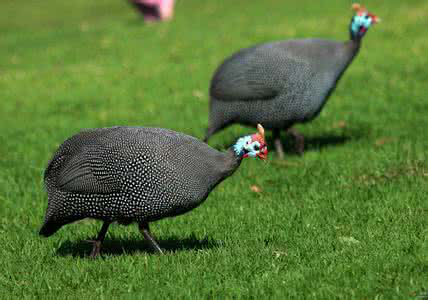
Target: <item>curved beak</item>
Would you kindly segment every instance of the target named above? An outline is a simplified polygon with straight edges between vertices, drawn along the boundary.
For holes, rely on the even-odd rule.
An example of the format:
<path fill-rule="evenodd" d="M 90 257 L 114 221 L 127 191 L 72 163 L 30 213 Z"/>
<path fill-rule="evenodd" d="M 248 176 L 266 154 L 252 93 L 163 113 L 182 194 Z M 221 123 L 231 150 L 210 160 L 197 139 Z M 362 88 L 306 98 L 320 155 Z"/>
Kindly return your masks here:
<path fill-rule="evenodd" d="M 267 158 L 268 152 L 267 146 L 265 145 L 259 152 L 257 155 L 259 158 L 263 160 Z"/>

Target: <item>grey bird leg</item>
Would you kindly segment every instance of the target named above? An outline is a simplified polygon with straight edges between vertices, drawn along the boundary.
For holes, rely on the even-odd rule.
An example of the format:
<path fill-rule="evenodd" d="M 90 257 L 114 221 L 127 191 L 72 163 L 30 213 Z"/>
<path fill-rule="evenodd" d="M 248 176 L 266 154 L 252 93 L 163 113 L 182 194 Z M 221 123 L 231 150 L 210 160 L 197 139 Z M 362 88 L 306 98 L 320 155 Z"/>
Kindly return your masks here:
<path fill-rule="evenodd" d="M 94 243 L 93 244 L 93 248 L 90 256 L 91 258 L 95 258 L 100 254 L 101 246 L 101 245 L 105 238 L 108 228 L 111 223 L 109 222 L 104 222 L 100 231 L 96 239 L 90 242 Z"/>
<path fill-rule="evenodd" d="M 280 130 L 278 129 L 273 129 L 273 136 L 275 148 L 278 155 L 280 159 L 283 159 L 284 157 L 284 153 L 283 148 L 280 137 Z"/>
<path fill-rule="evenodd" d="M 147 223 L 139 223 L 139 229 L 141 233 L 142 233 L 144 237 L 149 243 L 152 249 L 156 252 L 160 254 L 164 254 L 162 250 L 152 235 L 149 228 L 149 224 Z"/>
<path fill-rule="evenodd" d="M 304 136 L 298 132 L 293 128 L 289 128 L 287 132 L 294 138 L 295 142 L 295 150 L 297 154 L 302 155 L 304 151 Z"/>

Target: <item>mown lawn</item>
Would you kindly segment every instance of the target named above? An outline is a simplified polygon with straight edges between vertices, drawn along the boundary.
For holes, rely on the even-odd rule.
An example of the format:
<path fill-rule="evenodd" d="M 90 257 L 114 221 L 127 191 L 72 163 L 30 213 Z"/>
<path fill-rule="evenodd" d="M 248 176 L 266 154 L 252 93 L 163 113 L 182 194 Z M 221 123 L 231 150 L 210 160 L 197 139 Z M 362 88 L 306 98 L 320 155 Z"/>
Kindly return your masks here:
<path fill-rule="evenodd" d="M 346 39 L 351 12 L 348 1 L 255 1 L 233 0 L 200 1 L 194 0 L 178 1 L 174 21 L 146 26 L 124 0 L 94 1 L 9 1 L 3 1 L 0 14 L 0 298 L 118 298 L 281 298 L 416 298 L 428 295 L 428 101 L 427 96 L 428 66 L 428 2 L 424 0 L 402 1 L 370 1 L 369 8 L 384 20 L 368 32 L 361 50 L 318 119 L 298 129 L 308 137 L 307 151 L 302 158 L 293 154 L 291 142 L 285 141 L 288 151 L 286 160 L 278 162 L 273 151 L 267 163 L 247 159 L 236 174 L 218 187 L 203 205 L 188 214 L 152 224 L 152 230 L 163 248 L 169 250 L 165 257 L 152 254 L 135 226 L 111 226 L 104 246 L 103 259 L 89 260 L 90 245 L 82 241 L 96 235 L 101 223 L 87 220 L 65 227 L 48 240 L 37 236 L 47 203 L 42 177 L 44 168 L 56 147 L 66 138 L 84 128 L 124 125 L 159 126 L 181 131 L 201 138 L 208 123 L 208 85 L 213 71 L 223 58 L 240 48 L 265 41 L 305 37 Z M 213 147 L 224 148 L 238 136 L 252 132 L 248 127 L 232 126 L 209 141 Z M 254 193 L 254 184 L 262 191 Z"/>

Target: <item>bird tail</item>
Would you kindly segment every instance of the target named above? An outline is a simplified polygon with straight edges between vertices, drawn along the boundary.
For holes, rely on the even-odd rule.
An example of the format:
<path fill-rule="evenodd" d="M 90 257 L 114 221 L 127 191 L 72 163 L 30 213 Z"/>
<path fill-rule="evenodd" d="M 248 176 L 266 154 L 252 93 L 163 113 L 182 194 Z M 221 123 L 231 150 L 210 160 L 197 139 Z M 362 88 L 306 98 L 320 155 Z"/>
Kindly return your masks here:
<path fill-rule="evenodd" d="M 206 131 L 206 132 L 205 136 L 203 140 L 206 144 L 208 140 L 208 139 L 217 132 L 227 127 L 231 123 L 226 123 L 218 125 L 210 125 L 212 124 L 210 121 L 210 124 Z"/>
<path fill-rule="evenodd" d="M 46 237 L 50 236 L 60 229 L 63 225 L 67 224 L 67 213 L 66 215 L 67 210 L 64 204 L 65 201 L 59 193 L 48 183 L 46 186 L 48 193 L 48 205 L 46 210 L 44 222 L 38 234 Z M 62 211 L 60 215 L 58 215 L 58 211 Z"/>
<path fill-rule="evenodd" d="M 39 235 L 43 236 L 48 237 L 52 235 L 61 228 L 63 224 L 60 224 L 56 222 L 48 220 L 46 220 L 42 226 L 39 232 Z"/>
<path fill-rule="evenodd" d="M 220 131 L 229 126 L 233 122 L 234 118 L 234 114 L 231 112 L 225 112 L 223 105 L 219 104 L 217 99 L 212 96 L 210 101 L 209 116 L 209 122 L 204 139 L 204 142 L 207 142 L 210 137 L 219 131 Z"/>
<path fill-rule="evenodd" d="M 209 138 L 213 135 L 215 130 L 211 127 L 207 128 L 205 136 L 203 140 L 206 144 L 207 143 Z"/>

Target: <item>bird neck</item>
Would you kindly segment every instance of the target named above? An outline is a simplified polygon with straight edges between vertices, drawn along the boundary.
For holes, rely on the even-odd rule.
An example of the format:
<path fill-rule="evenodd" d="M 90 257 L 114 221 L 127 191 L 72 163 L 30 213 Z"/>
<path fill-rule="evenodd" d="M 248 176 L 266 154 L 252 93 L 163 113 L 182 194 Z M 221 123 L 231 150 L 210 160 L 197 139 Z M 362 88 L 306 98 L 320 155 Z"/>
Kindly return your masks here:
<path fill-rule="evenodd" d="M 233 174 L 237 169 L 239 167 L 243 157 L 241 156 L 237 156 L 234 151 L 232 146 L 231 148 L 224 152 L 216 151 L 214 159 L 210 159 L 208 163 L 208 169 L 211 176 L 207 176 L 204 180 L 208 180 L 208 191 L 211 191 L 213 189 L 224 180 Z"/>
<path fill-rule="evenodd" d="M 365 35 L 360 35 L 352 32 L 351 30 L 349 34 L 350 38 L 349 39 L 356 42 L 360 43 L 362 39 L 364 36 Z"/>
<path fill-rule="evenodd" d="M 361 38 L 357 37 L 353 37 L 355 38 L 352 38 L 348 41 L 346 42 L 348 47 L 356 52 L 360 49 L 361 45 Z"/>
<path fill-rule="evenodd" d="M 230 176 L 240 165 L 242 161 L 243 157 L 243 153 L 237 153 L 234 148 L 232 145 L 225 153 L 224 151 L 223 168 L 225 175 L 226 176 Z"/>
<path fill-rule="evenodd" d="M 357 53 L 358 53 L 361 46 L 361 39 L 359 38 L 354 38 L 356 39 L 351 39 L 345 42 L 345 45 L 351 53 L 351 55 L 350 59 L 352 60 Z"/>

